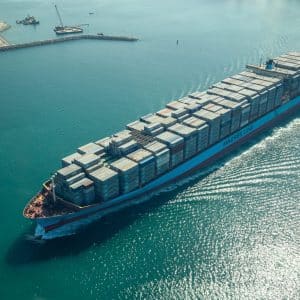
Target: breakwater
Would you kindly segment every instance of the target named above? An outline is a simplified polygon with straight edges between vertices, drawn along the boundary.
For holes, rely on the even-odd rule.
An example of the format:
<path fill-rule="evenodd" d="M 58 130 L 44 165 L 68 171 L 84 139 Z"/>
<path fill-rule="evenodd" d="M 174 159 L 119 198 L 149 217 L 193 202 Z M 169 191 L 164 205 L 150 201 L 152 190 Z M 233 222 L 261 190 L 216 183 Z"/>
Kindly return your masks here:
<path fill-rule="evenodd" d="M 93 40 L 101 40 L 120 41 L 131 42 L 138 41 L 138 39 L 134 37 L 118 36 L 112 36 L 99 34 L 95 35 L 89 34 L 83 34 L 85 35 L 68 36 L 57 38 L 52 39 L 40 40 L 31 42 L 15 44 L 12 44 L 0 46 L 0 51 L 5 51 L 18 49 L 32 47 L 40 46 L 70 41 L 79 40 L 86 40 L 84 39 Z"/>

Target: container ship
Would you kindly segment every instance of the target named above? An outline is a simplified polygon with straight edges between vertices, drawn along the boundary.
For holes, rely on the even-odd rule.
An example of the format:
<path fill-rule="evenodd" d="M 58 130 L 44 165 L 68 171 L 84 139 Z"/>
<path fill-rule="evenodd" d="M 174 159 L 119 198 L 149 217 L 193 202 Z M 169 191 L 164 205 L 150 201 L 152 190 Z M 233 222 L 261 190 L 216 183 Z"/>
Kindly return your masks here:
<path fill-rule="evenodd" d="M 27 204 L 23 213 L 24 217 L 36 221 L 35 237 L 43 239 L 51 239 L 74 234 L 87 225 L 106 215 L 135 204 L 141 199 L 157 192 L 166 186 L 210 165 L 216 160 L 222 157 L 287 115 L 300 108 L 300 52 L 290 52 L 260 65 L 247 65 L 244 71 L 215 84 L 205 91 L 193 93 L 169 103 L 160 111 L 146 115 L 127 125 L 124 130 L 78 148 L 76 152 L 62 159 L 62 167 L 49 180 L 44 183 L 41 189 Z"/>

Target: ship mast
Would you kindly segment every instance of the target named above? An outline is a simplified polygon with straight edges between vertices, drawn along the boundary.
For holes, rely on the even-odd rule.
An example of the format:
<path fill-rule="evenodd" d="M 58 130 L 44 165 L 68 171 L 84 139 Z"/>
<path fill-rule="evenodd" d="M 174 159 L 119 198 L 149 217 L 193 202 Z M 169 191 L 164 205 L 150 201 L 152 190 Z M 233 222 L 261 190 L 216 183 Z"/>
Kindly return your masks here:
<path fill-rule="evenodd" d="M 52 192 L 53 198 L 53 202 L 56 203 L 56 199 L 55 188 L 54 176 L 55 176 L 54 174 L 51 178 L 52 186 Z"/>
<path fill-rule="evenodd" d="M 60 22 L 61 27 L 64 27 L 61 16 L 58 9 L 56 4 L 55 3 L 55 7 L 58 18 Z"/>

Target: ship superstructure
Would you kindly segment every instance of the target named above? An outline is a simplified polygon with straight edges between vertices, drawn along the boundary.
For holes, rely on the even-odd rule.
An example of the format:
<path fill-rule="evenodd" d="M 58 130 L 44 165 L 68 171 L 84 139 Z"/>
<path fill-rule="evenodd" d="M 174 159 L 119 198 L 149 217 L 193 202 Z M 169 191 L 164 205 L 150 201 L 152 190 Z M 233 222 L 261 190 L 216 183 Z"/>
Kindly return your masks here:
<path fill-rule="evenodd" d="M 300 106 L 300 52 L 290 52 L 259 66 L 249 65 L 245 71 L 216 83 L 204 92 L 196 92 L 169 103 L 160 111 L 146 115 L 127 125 L 126 129 L 113 135 L 79 147 L 76 152 L 62 159 L 62 168 L 57 171 L 53 179 L 46 182 L 41 191 L 29 202 L 24 211 L 25 217 L 37 220 L 36 235 L 48 239 L 75 233 L 78 229 L 107 214 L 133 204 L 133 200 L 145 195 L 210 164 L 276 121 Z"/>

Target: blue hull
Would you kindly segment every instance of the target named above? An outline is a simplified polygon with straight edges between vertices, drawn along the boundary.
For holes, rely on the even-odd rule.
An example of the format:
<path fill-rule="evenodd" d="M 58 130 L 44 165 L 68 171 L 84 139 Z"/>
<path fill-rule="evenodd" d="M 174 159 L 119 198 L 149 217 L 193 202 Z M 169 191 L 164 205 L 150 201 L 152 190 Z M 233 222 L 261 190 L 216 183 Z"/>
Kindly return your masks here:
<path fill-rule="evenodd" d="M 136 190 L 118 197 L 105 203 L 98 204 L 84 208 L 78 212 L 54 217 L 37 219 L 37 225 L 35 235 L 44 239 L 50 239 L 75 234 L 81 228 L 95 221 L 108 214 L 129 206 L 136 204 L 137 200 L 142 198 L 143 196 L 148 195 L 144 200 L 150 199 L 149 195 L 174 181 L 186 176 L 198 169 L 202 168 L 216 160 L 253 136 L 285 115 L 294 111 L 296 107 L 300 106 L 300 96 L 293 99 L 246 126 L 204 151 L 146 185 Z"/>

